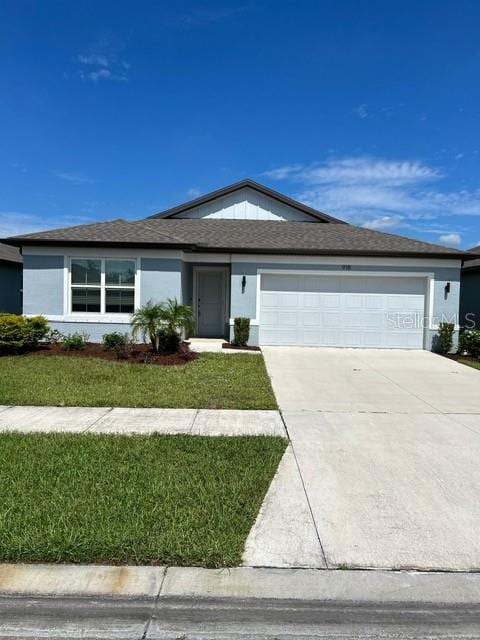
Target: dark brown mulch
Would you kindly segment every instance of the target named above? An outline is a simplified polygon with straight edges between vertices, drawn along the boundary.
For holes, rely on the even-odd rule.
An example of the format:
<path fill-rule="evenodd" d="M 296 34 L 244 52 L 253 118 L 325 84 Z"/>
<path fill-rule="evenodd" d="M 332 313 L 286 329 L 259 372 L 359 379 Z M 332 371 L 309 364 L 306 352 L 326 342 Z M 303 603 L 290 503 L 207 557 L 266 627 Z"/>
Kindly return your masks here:
<path fill-rule="evenodd" d="M 198 354 L 194 352 L 190 351 L 188 344 L 181 343 L 178 352 L 171 354 L 155 354 L 149 345 L 136 345 L 127 356 L 118 357 L 115 352 L 105 350 L 101 344 L 95 343 L 87 343 L 84 349 L 78 350 L 65 350 L 60 342 L 55 344 L 41 345 L 34 349 L 22 352 L 15 355 L 24 356 L 39 356 L 43 357 L 54 356 L 99 358 L 106 360 L 136 364 L 177 365 L 182 365 L 197 358 Z M 12 355 L 12 353 L 0 353 L 0 356 L 5 355 Z"/>
<path fill-rule="evenodd" d="M 239 350 L 250 351 L 261 351 L 260 347 L 256 346 L 248 346 L 250 345 L 242 346 L 229 343 L 226 342 L 222 344 L 222 348 L 225 349 Z"/>
<path fill-rule="evenodd" d="M 444 357 L 457 361 L 458 360 L 468 361 L 478 363 L 480 359 L 478 358 L 467 355 L 455 354 L 445 354 Z"/>

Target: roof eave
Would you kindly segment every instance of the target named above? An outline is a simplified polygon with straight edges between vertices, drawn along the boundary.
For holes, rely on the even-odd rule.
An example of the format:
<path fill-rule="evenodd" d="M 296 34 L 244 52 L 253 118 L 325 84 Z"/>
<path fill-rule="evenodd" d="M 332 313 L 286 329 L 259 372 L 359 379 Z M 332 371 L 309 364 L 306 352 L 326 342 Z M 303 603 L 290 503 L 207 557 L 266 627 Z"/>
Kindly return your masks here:
<path fill-rule="evenodd" d="M 244 247 L 221 246 L 212 247 L 198 243 L 168 243 L 120 241 L 90 241 L 71 240 L 61 239 L 18 239 L 13 238 L 1 241 L 12 246 L 47 246 L 104 247 L 166 249 L 180 249 L 192 252 L 249 254 L 315 256 L 340 256 L 389 257 L 451 259 L 465 260 L 467 254 L 462 252 L 433 252 L 411 251 L 388 251 L 317 249 L 280 248 Z"/>
<path fill-rule="evenodd" d="M 195 245 L 188 243 L 162 243 L 122 241 L 94 240 L 83 241 L 79 240 L 57 239 L 17 239 L 14 238 L 2 240 L 3 243 L 18 247 L 29 246 L 70 246 L 93 247 L 102 247 L 106 246 L 110 247 L 129 248 L 145 248 L 186 249 L 194 249 Z"/>

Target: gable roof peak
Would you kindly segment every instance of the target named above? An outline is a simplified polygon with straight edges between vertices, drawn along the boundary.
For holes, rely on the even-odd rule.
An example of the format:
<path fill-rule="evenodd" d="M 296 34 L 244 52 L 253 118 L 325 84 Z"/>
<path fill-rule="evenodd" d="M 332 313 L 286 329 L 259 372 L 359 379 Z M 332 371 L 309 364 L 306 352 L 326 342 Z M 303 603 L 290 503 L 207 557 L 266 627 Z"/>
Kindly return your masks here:
<path fill-rule="evenodd" d="M 257 182 L 250 178 L 246 178 L 242 180 L 213 191 L 184 203 L 152 215 L 147 217 L 147 219 L 171 218 L 179 214 L 237 191 L 245 188 L 249 188 L 278 201 L 314 218 L 317 222 L 347 224 L 343 221 L 311 207 L 294 199 Z"/>

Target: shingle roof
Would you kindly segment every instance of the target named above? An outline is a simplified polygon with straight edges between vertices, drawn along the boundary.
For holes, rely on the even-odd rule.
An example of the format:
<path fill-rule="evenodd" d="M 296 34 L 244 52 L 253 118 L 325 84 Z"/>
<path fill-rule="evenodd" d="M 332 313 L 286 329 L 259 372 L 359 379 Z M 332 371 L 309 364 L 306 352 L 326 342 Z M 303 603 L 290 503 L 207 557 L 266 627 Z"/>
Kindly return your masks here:
<path fill-rule="evenodd" d="M 16 263 L 21 264 L 22 262 L 22 257 L 17 247 L 11 246 L 4 244 L 0 244 L 0 261 Z"/>
<path fill-rule="evenodd" d="M 255 220 L 169 219 L 149 218 L 130 222 L 118 220 L 24 235 L 7 239 L 13 244 L 61 244 L 163 247 L 171 246 L 187 248 L 192 250 L 255 253 L 326 255 L 376 255 L 399 256 L 450 257 L 464 258 L 465 254 L 459 250 L 346 224 L 320 224 L 305 222 L 286 222 Z"/>
<path fill-rule="evenodd" d="M 465 270 L 476 269 L 480 268 L 480 256 L 479 258 L 469 259 L 466 263 L 463 268 Z M 479 245 L 467 250 L 471 254 L 480 254 L 480 245 Z"/>

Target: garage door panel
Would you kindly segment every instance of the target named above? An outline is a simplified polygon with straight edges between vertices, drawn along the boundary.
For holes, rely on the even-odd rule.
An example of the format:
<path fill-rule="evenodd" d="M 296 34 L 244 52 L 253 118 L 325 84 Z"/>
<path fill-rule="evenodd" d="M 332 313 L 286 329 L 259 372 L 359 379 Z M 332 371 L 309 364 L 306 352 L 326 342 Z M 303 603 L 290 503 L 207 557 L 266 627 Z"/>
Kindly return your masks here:
<path fill-rule="evenodd" d="M 262 275 L 260 302 L 260 344 L 285 344 L 336 346 L 404 348 L 423 348 L 423 320 L 425 305 L 425 279 L 415 278 L 362 276 L 358 277 L 349 276 L 274 274 Z"/>
<path fill-rule="evenodd" d="M 319 312 L 308 311 L 304 311 L 301 315 L 301 322 L 303 325 L 308 327 L 313 326 L 317 327 L 321 325 L 321 320 L 322 314 L 318 311 Z"/>
<path fill-rule="evenodd" d="M 278 325 L 284 327 L 297 327 L 299 319 L 297 311 L 280 310 L 278 314 Z"/>
<path fill-rule="evenodd" d="M 321 305 L 326 308 L 335 309 L 340 307 L 341 305 L 340 300 L 340 296 L 338 295 L 331 294 L 329 295 L 325 295 L 321 296 Z"/>

